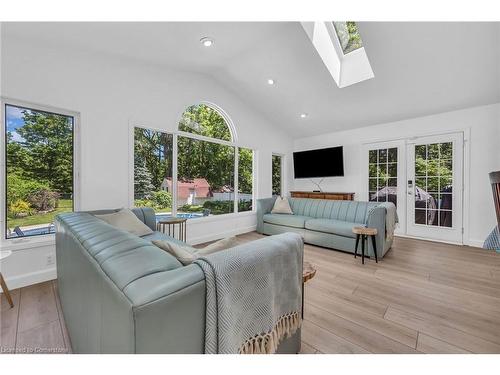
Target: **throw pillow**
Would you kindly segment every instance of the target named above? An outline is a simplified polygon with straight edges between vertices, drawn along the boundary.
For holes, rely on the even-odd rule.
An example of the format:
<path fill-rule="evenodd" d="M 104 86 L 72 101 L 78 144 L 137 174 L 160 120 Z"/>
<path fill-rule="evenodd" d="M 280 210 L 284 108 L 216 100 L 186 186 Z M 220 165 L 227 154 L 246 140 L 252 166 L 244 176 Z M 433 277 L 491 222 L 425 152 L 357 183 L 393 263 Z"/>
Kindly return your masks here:
<path fill-rule="evenodd" d="M 175 257 L 184 265 L 190 264 L 198 258 L 204 256 L 233 247 L 238 244 L 237 243 L 236 237 L 229 237 L 215 242 L 203 248 L 194 248 L 188 245 L 183 245 L 169 241 L 157 240 L 152 241 L 153 244 L 169 253 Z"/>
<path fill-rule="evenodd" d="M 127 231 L 138 236 L 142 236 L 154 233 L 150 228 L 146 225 L 129 209 L 124 208 L 117 212 L 108 214 L 94 215 L 98 218 L 119 229 Z"/>
<path fill-rule="evenodd" d="M 271 212 L 273 214 L 289 214 L 293 215 L 293 212 L 290 206 L 288 199 L 284 197 L 278 197 L 275 202 L 274 206 Z"/>

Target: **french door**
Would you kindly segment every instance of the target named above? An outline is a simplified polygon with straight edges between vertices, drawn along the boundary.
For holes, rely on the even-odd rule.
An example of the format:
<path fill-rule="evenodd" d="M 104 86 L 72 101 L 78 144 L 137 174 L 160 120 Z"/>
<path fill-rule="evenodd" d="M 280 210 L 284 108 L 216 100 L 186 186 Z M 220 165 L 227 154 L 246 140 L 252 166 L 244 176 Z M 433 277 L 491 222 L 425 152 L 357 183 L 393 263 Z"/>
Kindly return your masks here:
<path fill-rule="evenodd" d="M 406 144 L 407 165 L 406 192 L 407 203 L 406 228 L 407 235 L 463 244 L 462 208 L 463 186 L 463 133 L 423 137 L 408 140 Z"/>

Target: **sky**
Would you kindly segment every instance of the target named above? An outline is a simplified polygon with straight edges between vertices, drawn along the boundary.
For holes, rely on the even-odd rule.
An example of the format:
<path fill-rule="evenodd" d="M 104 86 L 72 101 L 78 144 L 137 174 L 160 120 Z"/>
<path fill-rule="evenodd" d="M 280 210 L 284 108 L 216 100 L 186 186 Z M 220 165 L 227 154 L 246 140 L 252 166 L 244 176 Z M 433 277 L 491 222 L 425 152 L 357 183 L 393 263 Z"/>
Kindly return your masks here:
<path fill-rule="evenodd" d="M 20 108 L 7 105 L 6 108 L 6 124 L 7 132 L 9 132 L 13 135 L 12 141 L 19 142 L 23 142 L 24 140 L 17 131 L 18 128 L 23 126 L 24 124 L 22 109 Z"/>

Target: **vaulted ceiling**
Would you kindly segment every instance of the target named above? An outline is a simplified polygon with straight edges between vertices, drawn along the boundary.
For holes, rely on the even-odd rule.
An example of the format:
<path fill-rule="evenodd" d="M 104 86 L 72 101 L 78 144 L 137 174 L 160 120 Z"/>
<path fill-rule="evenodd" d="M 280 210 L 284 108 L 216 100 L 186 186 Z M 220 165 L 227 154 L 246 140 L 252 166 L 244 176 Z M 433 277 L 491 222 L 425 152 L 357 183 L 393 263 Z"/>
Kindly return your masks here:
<path fill-rule="evenodd" d="M 317 54 L 299 22 L 231 23 L 209 22 L 187 22 L 183 23 L 9 23 L 3 25 L 2 37 L 28 38 L 34 41 L 114 55 L 172 68 L 203 73 L 211 76 L 277 125 L 296 137 L 300 137 L 400 120 L 474 106 L 500 102 L 500 23 L 463 23 L 359 22 L 358 26 L 374 73 L 375 78 L 344 88 L 338 88 Z M 203 47 L 198 40 L 205 36 L 211 36 L 216 42 L 209 48 Z M 277 83 L 272 86 L 266 83 L 270 77 Z M 308 113 L 307 119 L 300 118 L 300 113 Z"/>

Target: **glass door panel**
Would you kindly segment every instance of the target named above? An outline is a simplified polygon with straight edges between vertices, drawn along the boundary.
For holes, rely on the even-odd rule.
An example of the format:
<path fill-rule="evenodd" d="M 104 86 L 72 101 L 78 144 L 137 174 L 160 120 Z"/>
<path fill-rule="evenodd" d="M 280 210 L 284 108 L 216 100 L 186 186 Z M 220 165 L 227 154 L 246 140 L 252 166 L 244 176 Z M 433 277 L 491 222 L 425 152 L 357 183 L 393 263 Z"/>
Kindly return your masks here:
<path fill-rule="evenodd" d="M 463 152 L 463 134 L 453 134 L 421 138 L 407 147 L 408 159 L 408 209 L 407 216 L 408 234 L 429 238 L 462 243 L 462 174 Z"/>

